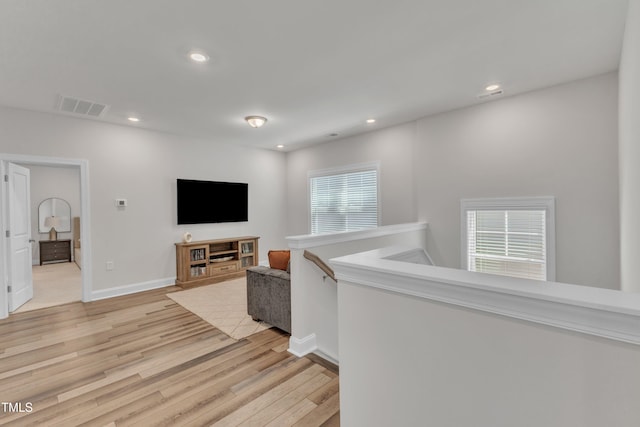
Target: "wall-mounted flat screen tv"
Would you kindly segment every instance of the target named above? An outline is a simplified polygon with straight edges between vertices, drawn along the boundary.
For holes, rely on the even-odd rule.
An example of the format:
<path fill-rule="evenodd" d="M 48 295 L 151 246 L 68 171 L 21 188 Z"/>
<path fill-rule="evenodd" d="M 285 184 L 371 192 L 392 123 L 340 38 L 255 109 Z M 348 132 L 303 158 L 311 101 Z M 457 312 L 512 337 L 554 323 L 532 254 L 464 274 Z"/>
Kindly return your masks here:
<path fill-rule="evenodd" d="M 177 221 L 178 225 L 185 224 L 220 223 L 233 222 L 248 222 L 248 183 L 239 183 L 177 179 Z"/>

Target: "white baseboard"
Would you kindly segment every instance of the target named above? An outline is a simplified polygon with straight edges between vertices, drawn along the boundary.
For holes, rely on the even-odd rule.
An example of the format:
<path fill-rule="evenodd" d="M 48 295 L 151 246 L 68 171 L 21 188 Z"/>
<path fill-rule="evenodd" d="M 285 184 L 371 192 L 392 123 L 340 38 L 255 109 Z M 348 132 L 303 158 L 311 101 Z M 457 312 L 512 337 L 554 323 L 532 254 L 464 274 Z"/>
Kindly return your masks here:
<path fill-rule="evenodd" d="M 159 279 L 145 282 L 110 288 L 102 290 L 92 291 L 90 300 L 92 301 L 115 297 L 160 288 L 174 285 L 176 279 L 174 276 L 169 278 Z"/>
<path fill-rule="evenodd" d="M 339 366 L 339 362 L 336 358 L 325 353 L 319 350 L 315 350 L 313 353 L 322 358 L 336 365 L 337 366 Z"/>
<path fill-rule="evenodd" d="M 317 350 L 317 345 L 316 338 L 315 334 L 311 334 L 306 337 L 299 339 L 293 336 L 290 337 L 289 346 L 288 351 L 298 357 L 302 357 Z"/>

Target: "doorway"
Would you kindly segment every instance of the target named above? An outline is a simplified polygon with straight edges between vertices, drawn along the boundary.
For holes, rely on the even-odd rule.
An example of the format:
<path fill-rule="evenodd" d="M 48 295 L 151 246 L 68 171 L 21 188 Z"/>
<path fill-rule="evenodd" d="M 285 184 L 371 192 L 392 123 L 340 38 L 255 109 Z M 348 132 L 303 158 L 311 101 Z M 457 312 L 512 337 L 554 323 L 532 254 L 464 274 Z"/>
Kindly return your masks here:
<path fill-rule="evenodd" d="M 4 177 L 10 163 L 36 168 L 54 168 L 72 170 L 76 172 L 78 177 L 75 184 L 79 186 L 79 210 L 72 215 L 78 218 L 79 246 L 76 251 L 71 247 L 72 254 L 75 251 L 82 261 L 82 267 L 80 271 L 81 293 L 81 299 L 86 302 L 91 300 L 91 263 L 90 210 L 88 180 L 88 161 L 80 159 L 65 159 L 45 157 L 4 154 L 0 154 L 0 167 Z M 1 277 L 5 282 L 0 291 L 0 318 L 8 317 L 9 307 L 7 275 L 5 272 Z M 7 236 L 4 232 L 0 236 L 0 270 L 6 272 L 8 267 L 7 244 Z M 5 208 L 1 211 L 3 228 L 7 230 L 7 214 L 8 196 L 7 185 L 3 185 L 0 194 L 2 204 Z M 31 215 L 37 217 L 38 212 L 34 211 Z M 37 236 L 33 235 L 32 239 L 36 241 Z"/>
<path fill-rule="evenodd" d="M 48 263 L 41 266 L 37 265 L 32 266 L 33 288 L 33 297 L 24 304 L 11 313 L 18 313 L 80 301 L 82 298 L 82 284 L 81 269 L 73 262 Z"/>
<path fill-rule="evenodd" d="M 31 250 L 32 256 L 33 298 L 14 311 L 21 312 L 64 304 L 81 300 L 82 296 L 81 264 L 79 231 L 80 223 L 80 171 L 78 166 L 42 166 L 21 164 L 30 171 Z"/>

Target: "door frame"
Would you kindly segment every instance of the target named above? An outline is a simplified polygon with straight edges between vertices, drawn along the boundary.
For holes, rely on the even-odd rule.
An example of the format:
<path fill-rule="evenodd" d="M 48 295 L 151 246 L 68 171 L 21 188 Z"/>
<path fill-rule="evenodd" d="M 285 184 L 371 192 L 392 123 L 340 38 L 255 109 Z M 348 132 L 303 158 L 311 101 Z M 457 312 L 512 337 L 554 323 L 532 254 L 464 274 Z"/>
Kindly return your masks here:
<path fill-rule="evenodd" d="M 3 207 L 0 211 L 2 229 L 0 233 L 0 270 L 2 274 L 0 286 L 0 319 L 8 317 L 8 295 L 7 291 L 8 281 L 8 270 L 6 249 L 8 244 L 5 232 L 8 227 L 8 216 L 7 212 L 8 190 L 3 178 L 7 173 L 7 163 L 14 163 L 26 166 L 32 165 L 39 166 L 68 167 L 78 167 L 80 171 L 80 198 L 81 210 L 80 214 L 81 234 L 81 246 L 82 266 L 81 270 L 82 284 L 82 301 L 87 302 L 91 300 L 92 282 L 91 230 L 90 223 L 91 218 L 90 209 L 89 170 L 88 160 L 82 159 L 73 159 L 39 156 L 10 154 L 0 153 L 0 199 Z"/>

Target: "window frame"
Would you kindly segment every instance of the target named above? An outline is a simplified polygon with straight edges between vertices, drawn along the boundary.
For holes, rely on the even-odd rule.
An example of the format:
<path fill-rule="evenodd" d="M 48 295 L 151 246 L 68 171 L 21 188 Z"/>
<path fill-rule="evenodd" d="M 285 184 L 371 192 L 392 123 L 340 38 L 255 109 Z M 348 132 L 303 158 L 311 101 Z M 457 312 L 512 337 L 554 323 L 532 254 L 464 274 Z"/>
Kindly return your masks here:
<path fill-rule="evenodd" d="M 311 206 L 312 192 L 312 185 L 311 183 L 313 178 L 330 176 L 361 172 L 370 171 L 375 171 L 376 175 L 376 193 L 377 201 L 376 226 L 379 227 L 381 220 L 381 196 L 380 173 L 380 161 L 373 161 L 375 162 L 370 162 L 346 165 L 324 169 L 312 170 L 308 172 L 307 185 L 307 198 L 308 220 L 308 229 L 310 235 L 315 235 L 328 234 L 326 233 L 312 233 L 312 210 Z"/>
<path fill-rule="evenodd" d="M 524 197 L 490 198 L 461 199 L 460 206 L 460 220 L 461 228 L 460 241 L 461 243 L 460 248 L 461 268 L 465 270 L 469 271 L 468 260 L 468 236 L 467 211 L 488 210 L 545 210 L 545 230 L 546 260 L 545 264 L 546 274 L 546 281 L 552 282 L 556 280 L 556 261 L 555 238 L 555 198 L 550 196 L 545 197 Z"/>

